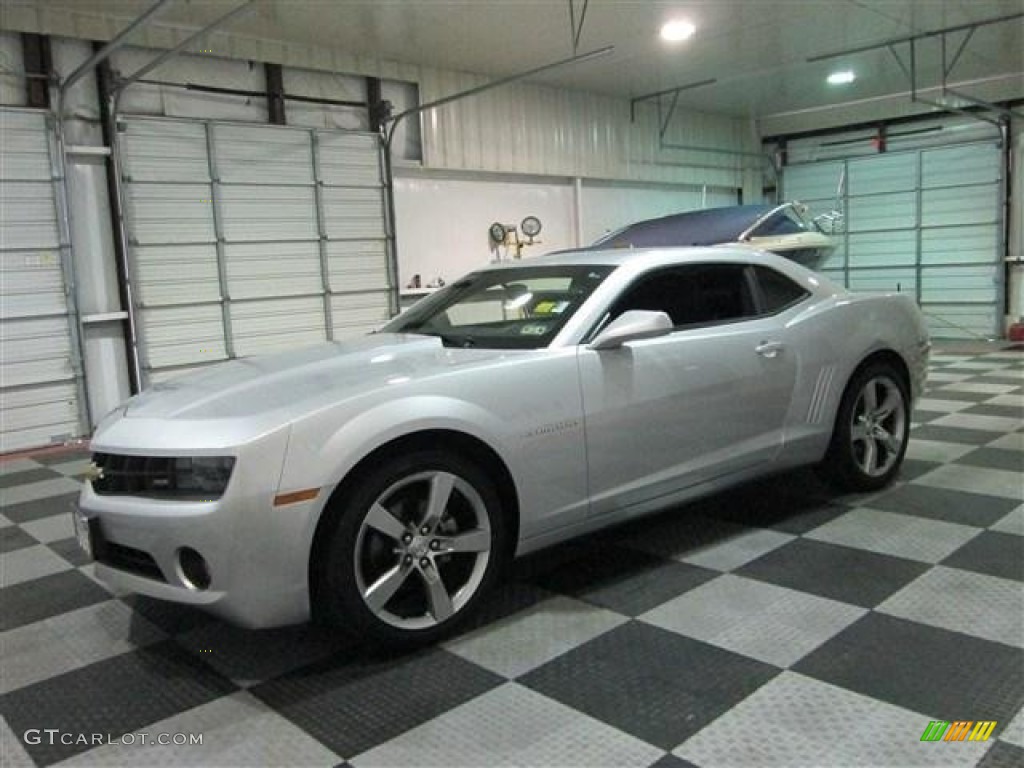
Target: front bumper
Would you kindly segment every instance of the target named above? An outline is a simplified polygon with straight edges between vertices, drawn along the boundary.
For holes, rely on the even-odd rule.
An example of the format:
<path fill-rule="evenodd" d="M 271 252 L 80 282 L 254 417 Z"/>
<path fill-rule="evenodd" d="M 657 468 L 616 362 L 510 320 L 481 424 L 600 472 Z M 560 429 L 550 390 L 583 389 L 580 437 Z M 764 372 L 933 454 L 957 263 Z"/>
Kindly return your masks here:
<path fill-rule="evenodd" d="M 244 627 L 261 628 L 301 622 L 309 619 L 308 561 L 313 532 L 324 501 L 323 494 L 309 501 L 275 507 L 273 501 L 287 443 L 287 431 L 264 438 L 258 447 L 244 447 L 233 452 L 237 459 L 233 476 L 222 498 L 209 501 L 190 501 L 96 494 L 89 482 L 85 484 L 79 502 L 79 515 L 93 531 L 97 577 L 115 587 L 169 601 L 196 606 Z M 208 588 L 196 588 L 183 571 L 181 555 L 185 547 L 201 554 L 211 574 Z"/>

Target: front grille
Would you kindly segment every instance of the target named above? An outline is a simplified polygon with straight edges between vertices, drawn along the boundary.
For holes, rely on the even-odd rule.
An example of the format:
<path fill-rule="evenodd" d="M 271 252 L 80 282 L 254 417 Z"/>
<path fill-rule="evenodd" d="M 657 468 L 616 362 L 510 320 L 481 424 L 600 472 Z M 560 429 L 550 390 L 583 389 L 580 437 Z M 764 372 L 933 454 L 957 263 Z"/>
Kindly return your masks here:
<path fill-rule="evenodd" d="M 97 525 L 93 532 L 93 539 L 94 556 L 97 562 L 112 568 L 135 574 L 147 578 L 166 583 L 166 579 L 151 555 L 144 551 L 112 542 L 106 539 Z"/>
<path fill-rule="evenodd" d="M 94 453 L 92 459 L 99 471 L 92 481 L 93 490 L 100 495 L 130 495 L 157 498 L 170 498 L 200 500 L 213 500 L 223 495 L 230 477 L 234 462 L 233 457 L 177 457 L 137 456 L 101 453 Z"/>

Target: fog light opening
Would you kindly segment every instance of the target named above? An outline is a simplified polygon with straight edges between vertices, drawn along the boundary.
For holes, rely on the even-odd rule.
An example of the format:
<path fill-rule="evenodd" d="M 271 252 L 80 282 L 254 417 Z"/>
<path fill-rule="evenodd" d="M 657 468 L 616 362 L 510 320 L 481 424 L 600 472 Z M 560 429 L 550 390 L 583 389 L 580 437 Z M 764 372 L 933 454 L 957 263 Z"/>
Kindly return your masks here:
<path fill-rule="evenodd" d="M 202 591 L 210 587 L 211 576 L 207 561 L 195 550 L 186 546 L 178 551 L 179 568 L 182 579 L 189 588 Z"/>

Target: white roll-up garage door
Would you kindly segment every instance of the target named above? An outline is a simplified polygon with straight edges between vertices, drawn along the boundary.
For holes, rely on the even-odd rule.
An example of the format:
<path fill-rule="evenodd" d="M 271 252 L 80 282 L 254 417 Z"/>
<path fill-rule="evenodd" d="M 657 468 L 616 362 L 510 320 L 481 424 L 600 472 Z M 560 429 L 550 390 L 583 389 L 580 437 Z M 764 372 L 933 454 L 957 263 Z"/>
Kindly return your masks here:
<path fill-rule="evenodd" d="M 0 453 L 67 441 L 84 433 L 79 360 L 74 331 L 77 321 L 69 307 L 64 269 L 69 254 L 58 216 L 58 179 L 53 169 L 54 140 L 46 112 L 0 109 L 0 306 Z"/>
<path fill-rule="evenodd" d="M 848 159 L 796 164 L 785 168 L 783 175 L 784 197 L 809 203 L 817 212 L 834 208 L 839 180 L 844 177 L 845 232 L 839 235 L 840 246 L 820 271 L 856 290 L 902 290 L 916 296 L 937 338 L 987 338 L 1000 335 L 1002 323 L 1002 264 L 999 249 L 1002 215 L 1000 192 L 1002 179 L 1000 147 L 994 141 L 925 148 Z"/>
<path fill-rule="evenodd" d="M 377 135 L 183 120 L 123 118 L 119 137 L 125 186 L 127 227 L 136 293 L 142 366 L 147 383 L 195 367 L 229 358 L 282 350 L 366 332 L 390 317 L 394 293 L 386 246 L 385 206 L 379 140 Z"/>

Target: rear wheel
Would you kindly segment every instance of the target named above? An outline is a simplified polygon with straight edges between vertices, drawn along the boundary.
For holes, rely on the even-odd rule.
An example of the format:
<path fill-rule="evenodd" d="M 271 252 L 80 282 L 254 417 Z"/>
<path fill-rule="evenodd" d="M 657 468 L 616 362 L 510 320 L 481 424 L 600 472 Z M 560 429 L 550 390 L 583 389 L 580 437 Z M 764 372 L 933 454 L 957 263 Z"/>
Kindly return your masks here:
<path fill-rule="evenodd" d="M 321 589 L 318 596 L 330 620 L 360 636 L 393 645 L 406 646 L 433 642 L 450 633 L 476 609 L 506 559 L 506 533 L 500 501 L 492 483 L 475 465 L 457 455 L 441 451 L 420 451 L 393 459 L 363 478 L 345 499 L 321 567 Z"/>
<path fill-rule="evenodd" d="M 843 490 L 861 492 L 878 490 L 892 481 L 901 466 L 909 439 L 909 399 L 905 382 L 897 369 L 889 363 L 874 362 L 859 370 L 850 381 L 841 401 L 829 449 L 819 468 L 826 478 Z"/>

